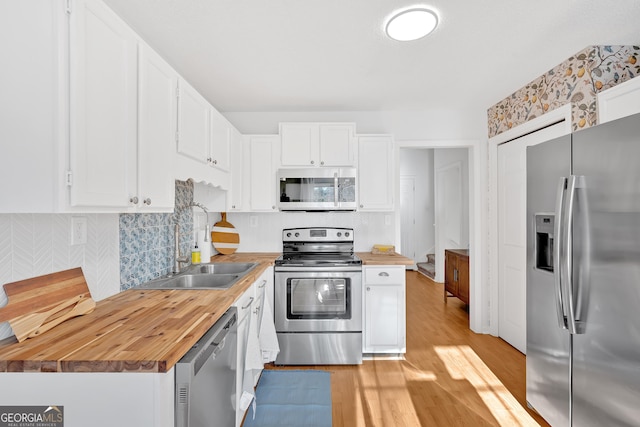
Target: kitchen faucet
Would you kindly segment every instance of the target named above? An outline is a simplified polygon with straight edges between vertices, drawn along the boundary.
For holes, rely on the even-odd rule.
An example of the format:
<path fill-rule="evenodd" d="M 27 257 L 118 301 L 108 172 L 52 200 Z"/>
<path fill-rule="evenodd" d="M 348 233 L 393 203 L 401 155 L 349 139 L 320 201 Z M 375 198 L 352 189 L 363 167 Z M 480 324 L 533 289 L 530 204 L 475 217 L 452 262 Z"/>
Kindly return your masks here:
<path fill-rule="evenodd" d="M 180 272 L 181 268 L 181 264 L 185 264 L 189 262 L 189 259 L 187 255 L 181 256 L 180 253 L 180 241 L 179 222 L 177 219 L 174 230 L 174 266 L 173 273 L 176 274 Z M 210 228 L 208 222 L 208 210 L 201 204 L 196 202 L 192 202 L 188 205 L 176 208 L 176 212 L 179 218 L 179 211 L 190 207 L 197 207 L 201 208 L 204 212 L 206 217 L 205 225 L 205 229 L 204 242 L 210 242 Z"/>

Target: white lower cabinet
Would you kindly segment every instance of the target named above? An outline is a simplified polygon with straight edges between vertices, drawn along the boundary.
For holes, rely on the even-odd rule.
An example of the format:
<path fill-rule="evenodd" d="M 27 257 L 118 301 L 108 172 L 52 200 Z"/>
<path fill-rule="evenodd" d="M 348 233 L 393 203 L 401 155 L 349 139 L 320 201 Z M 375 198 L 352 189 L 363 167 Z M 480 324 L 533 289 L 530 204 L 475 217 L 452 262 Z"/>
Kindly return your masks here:
<path fill-rule="evenodd" d="M 390 353 L 397 354 L 406 352 L 406 282 L 404 266 L 363 266 L 364 292 L 363 353 Z"/>

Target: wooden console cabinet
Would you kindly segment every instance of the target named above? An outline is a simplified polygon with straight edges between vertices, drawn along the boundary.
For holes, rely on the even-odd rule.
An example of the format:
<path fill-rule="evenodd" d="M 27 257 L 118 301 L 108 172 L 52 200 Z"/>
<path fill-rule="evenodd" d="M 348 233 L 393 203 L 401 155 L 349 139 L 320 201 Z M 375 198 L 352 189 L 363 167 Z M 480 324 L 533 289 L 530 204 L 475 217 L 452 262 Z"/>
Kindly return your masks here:
<path fill-rule="evenodd" d="M 446 304 L 449 294 L 462 300 L 464 303 L 469 304 L 469 259 L 468 250 L 456 249 L 447 249 L 445 252 L 445 276 L 444 299 Z"/>

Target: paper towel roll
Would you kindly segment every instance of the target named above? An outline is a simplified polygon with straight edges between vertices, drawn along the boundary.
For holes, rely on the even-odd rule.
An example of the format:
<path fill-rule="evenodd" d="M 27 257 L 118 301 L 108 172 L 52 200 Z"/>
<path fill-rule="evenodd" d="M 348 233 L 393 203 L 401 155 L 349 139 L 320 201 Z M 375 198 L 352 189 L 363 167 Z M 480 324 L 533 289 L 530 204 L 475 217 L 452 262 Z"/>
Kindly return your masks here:
<path fill-rule="evenodd" d="M 208 237 L 208 242 L 204 242 L 205 234 L 205 230 L 198 230 L 197 235 L 198 246 L 201 251 L 201 263 L 209 263 L 211 256 L 213 248 L 211 242 L 211 236 Z"/>

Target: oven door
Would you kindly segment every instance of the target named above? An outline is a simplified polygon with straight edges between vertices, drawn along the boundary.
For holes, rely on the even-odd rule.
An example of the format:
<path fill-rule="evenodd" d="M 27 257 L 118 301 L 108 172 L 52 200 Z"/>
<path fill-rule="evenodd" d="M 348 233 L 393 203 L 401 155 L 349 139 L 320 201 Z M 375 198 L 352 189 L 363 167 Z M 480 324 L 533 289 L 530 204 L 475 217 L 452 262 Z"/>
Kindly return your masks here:
<path fill-rule="evenodd" d="M 297 270 L 292 268 L 285 271 L 275 271 L 275 294 L 274 307 L 276 332 L 350 332 L 362 330 L 362 271 L 310 271 L 306 269 Z"/>

